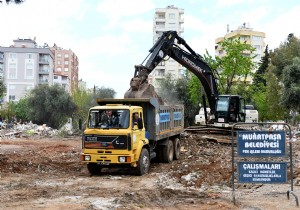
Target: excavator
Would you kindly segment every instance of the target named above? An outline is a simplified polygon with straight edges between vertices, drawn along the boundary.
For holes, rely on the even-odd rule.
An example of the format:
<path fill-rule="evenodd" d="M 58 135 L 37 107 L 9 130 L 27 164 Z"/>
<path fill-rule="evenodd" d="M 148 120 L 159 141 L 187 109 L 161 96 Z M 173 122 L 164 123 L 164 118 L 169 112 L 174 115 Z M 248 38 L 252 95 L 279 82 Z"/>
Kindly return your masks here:
<path fill-rule="evenodd" d="M 153 97 L 158 98 L 160 103 L 163 104 L 164 102 L 155 91 L 154 86 L 148 83 L 148 76 L 154 69 L 158 65 L 168 56 L 179 63 L 194 74 L 198 78 L 202 85 L 205 93 L 203 96 L 203 104 L 206 111 L 206 97 L 207 99 L 210 110 L 209 117 L 205 110 L 205 118 L 206 124 L 212 124 L 218 127 L 228 127 L 232 124 L 238 122 L 245 122 L 245 101 L 240 95 L 219 95 L 217 87 L 217 81 L 212 70 L 202 56 L 196 53 L 176 31 L 165 31 L 149 51 L 149 54 L 140 65 L 135 66 L 134 76 L 131 80 L 129 90 L 125 93 L 124 98 L 146 98 Z M 142 64 L 146 61 L 146 64 Z"/>

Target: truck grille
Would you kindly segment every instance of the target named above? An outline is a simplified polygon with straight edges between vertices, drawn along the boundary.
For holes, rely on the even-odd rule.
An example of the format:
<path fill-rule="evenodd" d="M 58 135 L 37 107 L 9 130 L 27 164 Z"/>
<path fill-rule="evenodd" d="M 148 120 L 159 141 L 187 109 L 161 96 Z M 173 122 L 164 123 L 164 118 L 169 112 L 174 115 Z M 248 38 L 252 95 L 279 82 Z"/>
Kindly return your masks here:
<path fill-rule="evenodd" d="M 127 136 L 102 136 L 90 135 L 86 135 L 84 139 L 84 147 L 88 149 L 90 148 L 95 149 L 127 149 L 128 145 L 128 143 Z"/>

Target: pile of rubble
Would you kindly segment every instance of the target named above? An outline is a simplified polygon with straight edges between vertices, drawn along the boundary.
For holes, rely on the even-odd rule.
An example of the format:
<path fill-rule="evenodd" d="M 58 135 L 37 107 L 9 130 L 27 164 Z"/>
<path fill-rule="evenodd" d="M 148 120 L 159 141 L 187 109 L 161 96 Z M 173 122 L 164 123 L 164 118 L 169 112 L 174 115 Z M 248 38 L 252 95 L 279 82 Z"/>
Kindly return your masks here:
<path fill-rule="evenodd" d="M 66 125 L 61 128 L 61 129 L 57 130 L 47 126 L 46 124 L 40 125 L 35 124 L 31 122 L 27 123 L 21 123 L 23 124 L 18 123 L 13 125 L 7 126 L 3 126 L 0 131 L 0 139 L 21 138 L 27 138 L 37 136 L 44 136 L 51 137 L 56 136 L 62 133 L 64 133 L 68 135 L 72 135 L 73 131 L 72 126 L 68 126 Z"/>

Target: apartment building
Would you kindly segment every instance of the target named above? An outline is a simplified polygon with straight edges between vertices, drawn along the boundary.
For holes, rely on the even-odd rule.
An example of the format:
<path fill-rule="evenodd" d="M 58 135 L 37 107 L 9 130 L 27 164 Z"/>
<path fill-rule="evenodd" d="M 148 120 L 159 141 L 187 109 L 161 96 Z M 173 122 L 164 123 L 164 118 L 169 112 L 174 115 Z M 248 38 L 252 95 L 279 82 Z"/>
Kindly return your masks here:
<path fill-rule="evenodd" d="M 162 8 L 157 8 L 155 11 L 153 23 L 153 45 L 157 41 L 164 31 L 177 31 L 178 35 L 182 37 L 184 30 L 183 26 L 184 22 L 184 9 L 177 8 L 173 5 Z M 166 61 L 162 61 L 153 71 L 149 76 L 148 82 L 156 87 L 158 83 L 157 81 L 164 78 L 168 74 L 172 74 L 176 79 L 185 73 L 184 68 L 178 63 L 173 59 L 171 58 Z"/>
<path fill-rule="evenodd" d="M 45 45 L 42 47 L 38 46 L 35 40 L 29 39 L 21 39 L 17 38 L 19 39 L 13 40 L 14 44 L 9 47 L 0 47 L 0 78 L 4 80 L 4 84 L 6 85 L 6 93 L 4 97 L 1 102 L 17 101 L 26 95 L 29 90 L 40 84 L 53 84 L 53 70 L 54 56 L 50 49 Z"/>
<path fill-rule="evenodd" d="M 266 46 L 265 43 L 265 32 L 255 31 L 251 28 L 249 24 L 243 23 L 243 24 L 236 29 L 237 30 L 231 30 L 230 32 L 229 25 L 227 25 L 227 33 L 222 37 L 215 39 L 215 55 L 221 57 L 225 55 L 226 53 L 221 47 L 220 43 L 226 39 L 238 39 L 239 37 L 240 41 L 241 41 L 245 42 L 255 48 L 254 55 L 256 56 L 253 60 L 254 64 L 255 62 L 255 68 L 251 71 L 254 73 L 257 69 L 259 65 L 259 63 L 261 59 L 264 55 L 264 51 Z M 245 80 L 249 83 L 252 83 L 252 77 L 249 77 Z M 249 53 L 245 52 L 245 56 L 249 56 Z"/>
<path fill-rule="evenodd" d="M 78 89 L 78 82 L 79 62 L 78 58 L 75 54 L 71 49 L 67 50 L 57 46 L 55 43 L 54 46 L 50 48 L 54 56 L 54 83 L 56 83 L 61 84 L 70 94 L 73 91 Z"/>

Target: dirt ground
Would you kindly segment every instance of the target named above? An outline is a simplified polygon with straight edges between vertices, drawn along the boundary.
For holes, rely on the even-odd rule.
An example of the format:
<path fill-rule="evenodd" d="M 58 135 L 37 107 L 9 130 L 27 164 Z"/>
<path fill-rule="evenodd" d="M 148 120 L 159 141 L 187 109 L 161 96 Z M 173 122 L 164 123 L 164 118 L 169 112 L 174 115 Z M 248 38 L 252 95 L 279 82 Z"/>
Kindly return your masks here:
<path fill-rule="evenodd" d="M 158 163 L 152 163 L 149 174 L 142 176 L 136 176 L 126 169 L 111 169 L 98 176 L 90 176 L 84 164 L 80 162 L 79 158 L 81 151 L 81 137 L 63 138 L 54 137 L 50 138 L 29 138 L 25 139 L 19 138 L 4 139 L 0 140 L 0 209 L 101 209 L 106 210 L 115 209 L 119 210 L 128 209 L 204 209 L 213 210 L 242 209 L 247 210 L 272 209 L 299 209 L 296 205 L 295 198 L 291 195 L 288 201 L 287 192 L 291 187 L 290 183 L 269 185 L 240 184 L 236 183 L 235 195 L 236 205 L 232 202 L 231 171 L 231 145 L 212 142 L 205 139 L 200 135 L 188 134 L 182 141 L 181 159 L 170 164 Z M 300 161 L 299 153 L 300 144 L 296 141 L 293 146 L 294 168 L 293 178 L 294 182 L 294 193 L 300 197 L 300 189 L 298 181 Z"/>

